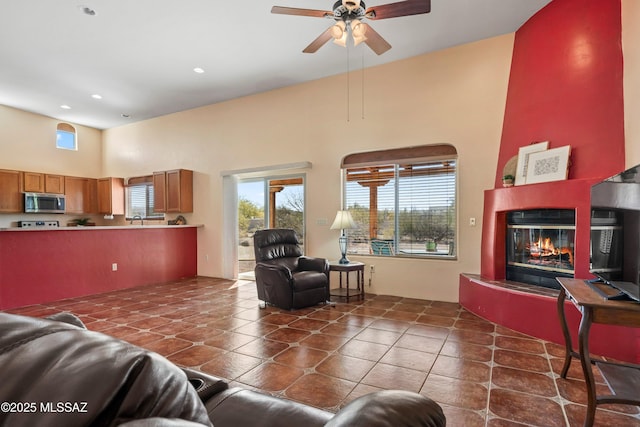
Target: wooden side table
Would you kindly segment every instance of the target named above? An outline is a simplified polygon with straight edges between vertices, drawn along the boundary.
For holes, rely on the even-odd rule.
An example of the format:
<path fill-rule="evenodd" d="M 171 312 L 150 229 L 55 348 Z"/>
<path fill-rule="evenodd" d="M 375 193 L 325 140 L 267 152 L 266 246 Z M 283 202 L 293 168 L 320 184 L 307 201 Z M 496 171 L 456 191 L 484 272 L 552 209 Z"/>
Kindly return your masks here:
<path fill-rule="evenodd" d="M 339 288 L 330 289 L 330 295 L 333 296 L 346 298 L 347 303 L 350 297 L 356 297 L 364 299 L 364 268 L 365 264 L 361 262 L 350 262 L 347 264 L 341 264 L 337 261 L 330 261 L 329 266 L 330 272 L 335 271 L 339 273 Z M 356 288 L 350 288 L 349 275 L 352 271 L 356 273 Z M 346 277 L 346 284 L 343 288 L 343 272 Z M 350 291 L 356 291 L 356 294 L 350 293 Z"/>
<path fill-rule="evenodd" d="M 640 304 L 636 302 L 608 300 L 595 290 L 592 286 L 603 286 L 593 283 L 588 285 L 584 280 L 565 278 L 556 278 L 562 287 L 557 302 L 557 308 L 564 337 L 566 350 L 564 363 L 561 373 L 561 378 L 566 378 L 572 358 L 579 358 L 584 375 L 587 388 L 587 411 L 584 426 L 589 427 L 593 425 L 597 405 L 612 403 L 635 405 L 640 405 L 640 365 L 615 363 L 599 359 L 592 359 L 589 352 L 589 332 L 591 325 L 595 323 L 626 326 L 631 327 L 640 327 Z M 578 335 L 578 352 L 573 350 L 572 340 L 567 324 L 564 308 L 567 297 L 582 314 Z M 597 365 L 613 394 L 596 396 L 596 387 L 591 364 Z"/>

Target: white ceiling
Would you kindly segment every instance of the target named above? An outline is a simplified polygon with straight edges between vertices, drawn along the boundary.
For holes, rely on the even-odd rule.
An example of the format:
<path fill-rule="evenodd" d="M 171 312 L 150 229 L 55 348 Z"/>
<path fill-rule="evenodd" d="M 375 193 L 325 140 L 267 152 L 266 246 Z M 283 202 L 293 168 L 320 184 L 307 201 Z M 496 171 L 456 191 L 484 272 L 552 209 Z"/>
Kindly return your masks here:
<path fill-rule="evenodd" d="M 315 54 L 305 54 L 301 51 L 333 22 L 327 19 L 270 14 L 272 5 L 330 10 L 335 0 L 255 0 L 246 2 L 211 0 L 3 0 L 0 9 L 0 103 L 73 123 L 104 129 L 345 72 L 347 68 L 347 50 L 329 42 Z M 431 13 L 420 15 L 367 22 L 392 45 L 392 49 L 378 57 L 363 44 L 350 50 L 351 58 L 357 57 L 360 66 L 363 48 L 365 68 L 449 47 L 515 31 L 550 0 L 432 0 Z M 96 10 L 95 17 L 83 13 L 84 6 Z M 367 7 L 394 1 L 370 0 Z M 204 74 L 195 74 L 194 67 L 204 68 Z M 101 94 L 102 100 L 92 99 L 93 94 Z M 70 106 L 69 110 L 61 109 L 62 104 Z"/>

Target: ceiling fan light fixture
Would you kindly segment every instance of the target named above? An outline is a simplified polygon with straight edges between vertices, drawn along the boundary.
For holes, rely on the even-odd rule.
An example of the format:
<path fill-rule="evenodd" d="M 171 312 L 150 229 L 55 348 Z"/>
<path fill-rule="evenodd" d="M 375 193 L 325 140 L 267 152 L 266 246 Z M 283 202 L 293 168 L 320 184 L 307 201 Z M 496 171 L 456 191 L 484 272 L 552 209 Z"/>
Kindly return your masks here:
<path fill-rule="evenodd" d="M 331 27 L 331 35 L 334 39 L 334 43 L 344 47 L 346 47 L 347 36 L 348 36 L 346 29 L 346 24 L 342 21 L 340 21 Z"/>
<path fill-rule="evenodd" d="M 343 47 L 346 47 L 347 39 L 347 33 L 345 32 L 343 36 L 343 37 L 335 39 L 334 39 L 333 43 Z"/>
<path fill-rule="evenodd" d="M 343 0 L 342 3 L 345 8 L 350 11 L 357 10 L 360 6 L 360 0 Z"/>
<path fill-rule="evenodd" d="M 344 22 L 340 21 L 331 27 L 331 36 L 335 39 L 340 39 L 345 34 L 346 26 Z"/>
<path fill-rule="evenodd" d="M 354 42 L 354 46 L 356 46 L 363 42 L 367 40 L 366 34 L 367 26 L 359 20 L 356 20 L 351 23 L 352 34 Z"/>

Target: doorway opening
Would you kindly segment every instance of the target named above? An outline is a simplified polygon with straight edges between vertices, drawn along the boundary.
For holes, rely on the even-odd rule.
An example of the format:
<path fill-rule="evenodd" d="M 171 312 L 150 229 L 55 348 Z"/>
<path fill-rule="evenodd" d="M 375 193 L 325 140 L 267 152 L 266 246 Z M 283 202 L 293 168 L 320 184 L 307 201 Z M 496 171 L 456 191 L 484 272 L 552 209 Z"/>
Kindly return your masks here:
<path fill-rule="evenodd" d="M 243 179 L 239 180 L 237 185 L 238 205 L 238 278 L 246 280 L 254 280 L 255 256 L 253 244 L 253 234 L 258 230 L 266 228 L 289 228 L 296 231 L 304 245 L 305 227 L 304 215 L 305 209 L 305 194 L 304 175 L 292 175 Z"/>

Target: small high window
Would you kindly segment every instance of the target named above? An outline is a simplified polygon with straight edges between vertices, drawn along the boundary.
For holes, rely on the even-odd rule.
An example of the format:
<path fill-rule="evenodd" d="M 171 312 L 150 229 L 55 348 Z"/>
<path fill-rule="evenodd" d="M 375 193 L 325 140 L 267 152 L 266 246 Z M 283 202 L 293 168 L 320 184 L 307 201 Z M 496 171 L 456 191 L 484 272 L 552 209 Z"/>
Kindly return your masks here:
<path fill-rule="evenodd" d="M 73 150 L 77 150 L 77 143 L 76 132 L 75 128 L 71 125 L 67 123 L 60 123 L 57 125 L 56 136 L 56 148 L 62 149 Z"/>

